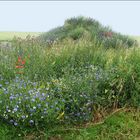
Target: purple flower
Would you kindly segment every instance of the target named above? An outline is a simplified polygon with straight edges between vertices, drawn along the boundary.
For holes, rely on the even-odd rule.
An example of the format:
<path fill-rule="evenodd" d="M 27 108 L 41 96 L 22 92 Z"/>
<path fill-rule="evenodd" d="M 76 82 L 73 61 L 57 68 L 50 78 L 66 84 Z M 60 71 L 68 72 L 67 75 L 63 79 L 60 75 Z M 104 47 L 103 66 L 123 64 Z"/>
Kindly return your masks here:
<path fill-rule="evenodd" d="M 14 98 L 14 96 L 12 94 L 9 98 L 11 99 L 9 100 L 13 100 Z"/>
<path fill-rule="evenodd" d="M 40 108 L 41 106 L 41 104 L 38 104 L 37 107 Z"/>

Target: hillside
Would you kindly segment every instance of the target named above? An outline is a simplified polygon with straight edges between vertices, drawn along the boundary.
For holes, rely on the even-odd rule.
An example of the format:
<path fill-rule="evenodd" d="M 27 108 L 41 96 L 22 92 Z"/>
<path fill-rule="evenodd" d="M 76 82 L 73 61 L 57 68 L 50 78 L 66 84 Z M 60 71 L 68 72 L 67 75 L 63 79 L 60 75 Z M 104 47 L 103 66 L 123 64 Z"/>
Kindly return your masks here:
<path fill-rule="evenodd" d="M 130 47 L 137 44 L 135 40 L 134 40 L 128 36 L 122 35 L 119 33 L 114 32 L 111 28 L 107 27 L 104 26 L 97 21 L 93 19 L 84 17 L 75 17 L 73 18 L 67 19 L 64 23 L 64 25 L 51 30 L 48 32 L 44 33 L 39 36 L 39 39 L 48 43 L 52 43 L 57 41 L 61 41 L 64 39 L 69 39 L 78 40 L 82 38 L 86 38 L 89 40 L 93 40 L 96 38 L 97 41 L 98 39 L 98 42 L 103 44 L 103 46 L 108 47 L 115 47 L 121 44 L 125 44 L 126 47 Z"/>

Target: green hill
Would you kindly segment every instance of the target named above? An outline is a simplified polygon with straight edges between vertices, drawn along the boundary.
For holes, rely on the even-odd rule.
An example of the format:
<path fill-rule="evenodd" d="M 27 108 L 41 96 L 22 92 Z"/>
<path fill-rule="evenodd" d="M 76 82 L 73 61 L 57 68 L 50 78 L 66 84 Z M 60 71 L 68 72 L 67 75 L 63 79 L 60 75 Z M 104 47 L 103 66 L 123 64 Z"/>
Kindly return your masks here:
<path fill-rule="evenodd" d="M 94 40 L 95 38 L 99 41 L 98 42 L 103 44 L 103 46 L 108 47 L 115 47 L 119 45 L 117 44 L 125 44 L 125 46 L 129 47 L 133 46 L 136 42 L 136 41 L 127 36 L 123 35 L 122 35 L 119 33 L 114 32 L 111 28 L 107 27 L 104 26 L 97 21 L 93 19 L 89 18 L 81 17 L 75 17 L 73 18 L 67 19 L 64 24 L 64 25 L 53 29 L 48 32 L 44 33 L 39 36 L 39 39 L 48 43 L 52 43 L 59 40 L 60 41 L 64 39 L 70 39 L 77 40 L 82 38 L 86 38 L 90 40 Z"/>

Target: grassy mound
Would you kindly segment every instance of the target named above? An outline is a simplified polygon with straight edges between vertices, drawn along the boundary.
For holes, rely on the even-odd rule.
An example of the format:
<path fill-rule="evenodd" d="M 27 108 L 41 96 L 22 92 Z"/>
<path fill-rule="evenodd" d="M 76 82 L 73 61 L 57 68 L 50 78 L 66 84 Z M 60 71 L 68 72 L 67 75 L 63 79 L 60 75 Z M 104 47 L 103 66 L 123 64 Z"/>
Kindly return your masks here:
<path fill-rule="evenodd" d="M 73 18 L 66 20 L 63 26 L 53 29 L 46 33 L 44 33 L 41 35 L 40 35 L 39 39 L 48 43 L 52 43 L 59 40 L 60 41 L 67 38 L 70 38 L 74 40 L 77 40 L 83 37 L 84 38 L 88 38 L 89 40 L 93 40 L 95 37 L 98 41 L 98 42 L 103 44 L 103 46 L 108 47 L 115 47 L 119 45 L 117 44 L 125 44 L 125 47 L 129 47 L 133 46 L 136 42 L 128 36 L 122 35 L 113 31 L 109 27 L 105 27 L 102 25 L 97 21 L 90 18 L 80 17 L 75 17 L 77 18 Z"/>

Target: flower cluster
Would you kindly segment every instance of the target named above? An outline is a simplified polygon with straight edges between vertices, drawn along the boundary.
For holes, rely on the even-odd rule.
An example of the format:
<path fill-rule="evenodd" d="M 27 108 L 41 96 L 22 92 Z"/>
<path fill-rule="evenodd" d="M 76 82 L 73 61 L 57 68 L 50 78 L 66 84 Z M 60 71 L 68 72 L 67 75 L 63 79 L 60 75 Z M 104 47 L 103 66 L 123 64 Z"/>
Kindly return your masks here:
<path fill-rule="evenodd" d="M 102 32 L 102 36 L 111 38 L 113 36 L 113 32 Z"/>
<path fill-rule="evenodd" d="M 20 55 L 18 58 L 18 59 L 16 67 L 18 69 L 23 69 L 26 61 L 25 62 L 25 58 L 24 61 Z M 23 74 L 23 71 L 18 71 L 17 74 Z"/>
<path fill-rule="evenodd" d="M 6 84 L 0 84 L 0 108 L 1 108 L 0 112 L 1 116 L 15 126 L 26 126 L 43 125 L 57 122 L 57 123 L 61 121 L 69 122 L 73 121 L 77 122 L 82 120 L 87 121 L 91 118 L 90 117 L 93 105 L 93 100 L 90 94 L 83 92 L 76 93 L 68 89 L 71 88 L 66 86 L 61 79 L 53 79 L 49 82 L 47 82 L 45 86 L 42 82 L 33 82 L 26 78 L 22 79 L 18 77 L 17 77 L 10 82 L 6 82 Z M 2 78 L 1 81 L 3 80 Z"/>

